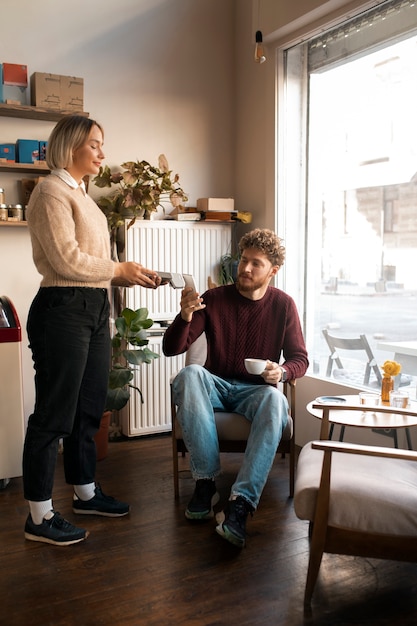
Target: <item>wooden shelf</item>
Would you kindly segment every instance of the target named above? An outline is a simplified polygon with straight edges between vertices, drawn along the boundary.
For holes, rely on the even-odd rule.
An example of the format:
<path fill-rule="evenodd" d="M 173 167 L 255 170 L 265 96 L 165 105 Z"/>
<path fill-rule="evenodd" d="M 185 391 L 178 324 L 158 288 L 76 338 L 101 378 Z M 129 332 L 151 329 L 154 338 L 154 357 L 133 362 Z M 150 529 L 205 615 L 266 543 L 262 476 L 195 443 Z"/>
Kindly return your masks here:
<path fill-rule="evenodd" d="M 0 221 L 0 227 L 12 227 L 19 226 L 17 227 L 27 226 L 27 222 L 25 221 L 13 221 L 9 220 L 11 221 Z"/>
<path fill-rule="evenodd" d="M 85 117 L 89 117 L 89 113 L 85 112 L 63 111 L 49 109 L 45 109 L 40 107 L 21 105 L 13 105 L 0 103 L 0 116 L 7 117 L 11 117 L 23 119 L 30 119 L 48 121 L 58 121 L 67 114 L 77 114 Z"/>
<path fill-rule="evenodd" d="M 30 163 L 24 163 L 4 162 L 0 161 L 0 172 L 14 172 L 31 173 L 35 173 L 44 174 L 49 173 L 49 169 L 45 162 L 40 162 L 32 164 Z"/>

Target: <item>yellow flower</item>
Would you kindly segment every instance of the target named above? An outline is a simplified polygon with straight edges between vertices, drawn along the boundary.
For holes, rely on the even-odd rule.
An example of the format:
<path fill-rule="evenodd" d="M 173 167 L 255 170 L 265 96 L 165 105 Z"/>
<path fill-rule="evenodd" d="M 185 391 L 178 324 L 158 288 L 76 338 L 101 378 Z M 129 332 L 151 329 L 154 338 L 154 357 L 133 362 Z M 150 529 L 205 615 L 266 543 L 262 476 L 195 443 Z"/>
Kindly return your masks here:
<path fill-rule="evenodd" d="M 382 366 L 382 370 L 384 374 L 384 378 L 385 377 L 395 376 L 399 374 L 401 370 L 401 365 L 398 363 L 394 361 L 386 360 Z"/>

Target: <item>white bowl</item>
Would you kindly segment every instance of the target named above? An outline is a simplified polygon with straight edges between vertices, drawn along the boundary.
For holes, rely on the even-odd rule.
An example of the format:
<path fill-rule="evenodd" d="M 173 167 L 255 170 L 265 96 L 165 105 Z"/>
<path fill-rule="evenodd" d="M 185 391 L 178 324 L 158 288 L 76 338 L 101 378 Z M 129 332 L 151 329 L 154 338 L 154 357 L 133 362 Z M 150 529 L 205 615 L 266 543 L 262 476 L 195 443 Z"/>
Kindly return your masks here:
<path fill-rule="evenodd" d="M 253 358 L 246 358 L 244 361 L 246 369 L 249 373 L 257 375 L 260 375 L 266 368 L 267 361 L 265 360 Z"/>

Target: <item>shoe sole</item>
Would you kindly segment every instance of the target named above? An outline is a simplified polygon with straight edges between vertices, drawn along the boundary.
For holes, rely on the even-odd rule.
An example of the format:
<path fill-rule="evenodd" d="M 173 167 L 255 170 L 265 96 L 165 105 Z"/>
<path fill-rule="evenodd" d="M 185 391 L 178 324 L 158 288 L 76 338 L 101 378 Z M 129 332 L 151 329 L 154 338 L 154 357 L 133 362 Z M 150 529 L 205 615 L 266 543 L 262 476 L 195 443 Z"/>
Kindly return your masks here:
<path fill-rule="evenodd" d="M 214 513 L 213 508 L 220 498 L 218 491 L 212 496 L 211 503 L 211 509 L 206 512 L 192 512 L 186 509 L 185 513 L 185 517 L 190 520 L 208 520 L 214 518 Z"/>
<path fill-rule="evenodd" d="M 127 511 L 122 513 L 113 513 L 96 510 L 91 510 L 77 509 L 73 507 L 73 511 L 75 514 L 88 515 L 95 515 L 107 517 L 121 517 L 129 514 L 130 510 Z"/>
<path fill-rule="evenodd" d="M 238 537 L 229 531 L 223 524 L 219 524 L 216 528 L 216 532 L 223 538 L 236 547 L 241 548 L 245 547 L 245 540 Z"/>
<path fill-rule="evenodd" d="M 77 539 L 70 540 L 66 541 L 58 541 L 42 536 L 36 535 L 26 532 L 24 534 L 26 539 L 32 541 L 40 542 L 60 546 L 66 546 L 81 542 L 85 540 L 89 536 L 89 532 L 87 530 L 84 537 Z"/>

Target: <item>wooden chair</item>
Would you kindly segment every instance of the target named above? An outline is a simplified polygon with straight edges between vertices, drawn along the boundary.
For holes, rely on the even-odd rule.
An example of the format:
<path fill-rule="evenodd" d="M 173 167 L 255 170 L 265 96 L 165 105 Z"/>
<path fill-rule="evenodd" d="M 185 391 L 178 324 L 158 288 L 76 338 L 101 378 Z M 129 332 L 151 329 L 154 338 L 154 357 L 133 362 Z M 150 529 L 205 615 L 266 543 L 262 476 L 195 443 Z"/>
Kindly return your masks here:
<path fill-rule="evenodd" d="M 249 421 L 242 415 L 235 413 L 216 411 L 215 415 L 218 435 L 220 452 L 245 452 L 251 425 Z M 289 415 L 288 422 L 277 450 L 282 455 L 289 454 L 289 495 L 293 498 L 295 477 L 295 397 L 296 381 L 288 381 L 282 386 L 289 404 Z M 179 480 L 178 457 L 180 453 L 185 456 L 187 450 L 182 437 L 181 427 L 177 419 L 176 405 L 173 400 L 171 386 L 172 434 L 173 462 L 174 494 L 175 498 L 179 499 Z M 202 365 L 206 362 L 207 346 L 205 334 L 202 334 L 190 347 L 186 356 L 186 366 L 195 363 Z"/>
<path fill-rule="evenodd" d="M 395 560 L 417 562 L 417 452 L 328 441 L 314 441 L 304 446 L 298 459 L 294 501 L 296 515 L 301 519 L 310 521 L 311 540 L 309 561 L 304 600 L 305 606 L 309 607 L 317 580 L 323 553 L 328 553 Z"/>

